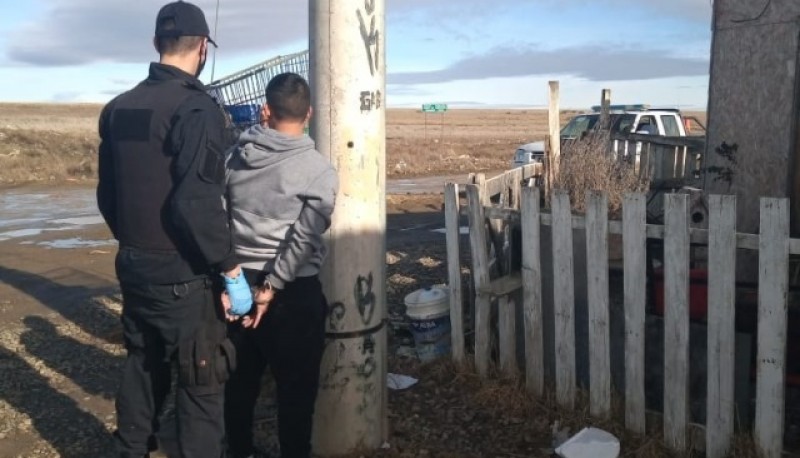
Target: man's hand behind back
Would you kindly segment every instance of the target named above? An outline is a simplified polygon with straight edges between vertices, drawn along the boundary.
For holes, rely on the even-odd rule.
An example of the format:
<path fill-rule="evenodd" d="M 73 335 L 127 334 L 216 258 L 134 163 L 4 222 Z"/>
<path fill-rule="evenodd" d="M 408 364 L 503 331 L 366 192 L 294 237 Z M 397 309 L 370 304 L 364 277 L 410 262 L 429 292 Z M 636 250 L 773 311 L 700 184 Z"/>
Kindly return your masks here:
<path fill-rule="evenodd" d="M 227 291 L 223 291 L 221 298 L 224 312 L 227 320 L 232 322 L 242 318 L 242 326 L 246 328 L 256 328 L 260 323 L 263 317 L 267 313 L 270 304 L 274 297 L 275 291 L 264 287 L 257 289 L 253 296 L 253 300 L 255 307 L 249 314 L 242 316 L 231 312 L 231 301 Z"/>
<path fill-rule="evenodd" d="M 244 317 L 242 321 L 243 328 L 256 328 L 260 323 L 262 318 L 268 310 L 270 304 L 274 298 L 275 292 L 272 288 L 262 287 L 257 290 L 254 296 L 254 301 L 256 306 L 254 312 Z"/>

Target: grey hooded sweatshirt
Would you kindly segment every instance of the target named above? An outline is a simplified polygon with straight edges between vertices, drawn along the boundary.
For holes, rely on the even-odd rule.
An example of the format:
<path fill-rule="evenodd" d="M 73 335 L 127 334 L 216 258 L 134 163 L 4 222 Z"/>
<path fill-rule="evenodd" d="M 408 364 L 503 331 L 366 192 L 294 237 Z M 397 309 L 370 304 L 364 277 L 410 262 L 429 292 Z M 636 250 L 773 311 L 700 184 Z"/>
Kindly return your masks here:
<path fill-rule="evenodd" d="M 330 162 L 315 149 L 315 143 L 308 136 L 294 137 L 257 125 L 243 132 L 227 163 L 227 203 L 234 235 L 235 248 L 242 267 L 269 272 L 267 278 L 273 286 L 280 289 L 297 277 L 317 275 L 326 255 L 323 233 L 329 228 L 338 186 L 338 177 Z"/>

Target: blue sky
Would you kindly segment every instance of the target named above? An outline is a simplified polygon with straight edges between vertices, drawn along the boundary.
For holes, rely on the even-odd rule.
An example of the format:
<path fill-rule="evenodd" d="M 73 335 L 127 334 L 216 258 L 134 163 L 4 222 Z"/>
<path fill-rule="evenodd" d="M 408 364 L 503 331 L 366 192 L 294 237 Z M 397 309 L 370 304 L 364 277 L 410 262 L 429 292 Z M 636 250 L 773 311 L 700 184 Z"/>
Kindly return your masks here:
<path fill-rule="evenodd" d="M 584 108 L 597 103 L 602 88 L 611 88 L 613 103 L 645 103 L 689 109 L 705 109 L 707 98 L 711 0 L 652 0 L 645 2 L 617 0 L 387 0 L 387 103 L 396 107 L 441 102 L 457 106 L 533 107 L 547 105 L 547 80 L 560 80 L 562 107 Z M 69 102 L 103 102 L 145 77 L 147 61 L 157 58 L 150 43 L 155 15 L 164 0 L 28 0 L 22 3 L 3 0 L 0 35 L 0 101 Z M 220 8 L 215 76 L 220 77 L 279 54 L 286 54 L 308 48 L 307 0 L 220 0 Z M 213 24 L 215 0 L 196 0 Z M 210 63 L 200 79 L 210 82 Z"/>

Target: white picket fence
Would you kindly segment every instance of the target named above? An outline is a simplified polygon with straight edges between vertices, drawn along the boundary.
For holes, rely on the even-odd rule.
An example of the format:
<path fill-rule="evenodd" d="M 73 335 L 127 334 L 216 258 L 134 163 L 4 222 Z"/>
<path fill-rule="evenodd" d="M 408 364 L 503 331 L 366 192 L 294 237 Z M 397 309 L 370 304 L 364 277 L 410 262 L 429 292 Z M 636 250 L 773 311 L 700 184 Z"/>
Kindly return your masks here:
<path fill-rule="evenodd" d="M 735 269 L 737 248 L 759 251 L 759 264 L 756 408 L 753 433 L 758 450 L 765 457 L 781 456 L 783 439 L 789 255 L 800 253 L 800 240 L 789 239 L 789 204 L 788 199 L 762 198 L 760 235 L 736 233 L 736 201 L 734 196 L 709 196 L 709 229 L 690 228 L 686 194 L 668 194 L 665 199 L 665 226 L 646 224 L 646 195 L 636 193 L 625 197 L 622 221 L 608 221 L 606 196 L 602 193 L 588 194 L 586 216 L 572 215 L 568 194 L 556 192 L 551 197 L 551 214 L 541 211 L 539 189 L 514 190 L 513 179 L 491 184 L 481 180 L 466 186 L 475 297 L 474 354 L 476 371 L 485 376 L 489 373 L 491 348 L 490 310 L 495 299 L 498 307 L 498 367 L 506 374 L 517 374 L 515 315 L 510 293 L 523 288 L 525 371 L 526 384 L 536 396 L 545 391 L 541 250 L 552 250 L 553 271 L 556 399 L 562 406 L 573 406 L 576 398 L 576 360 L 573 246 L 573 228 L 586 230 L 590 366 L 590 410 L 593 416 L 608 417 L 611 413 L 611 370 L 608 273 L 608 234 L 621 234 L 623 241 L 625 355 L 625 378 L 625 424 L 632 432 L 645 433 L 645 362 L 646 238 L 664 239 L 664 281 L 665 301 L 664 332 L 664 399 L 663 428 L 667 445 L 681 453 L 689 447 L 689 316 L 690 242 L 708 245 L 708 351 L 705 447 L 707 457 L 724 457 L 731 451 L 734 423 L 734 343 Z M 460 363 L 467 357 L 464 336 L 459 247 L 459 188 L 455 184 L 446 185 L 445 196 L 453 350 L 453 358 Z M 499 219 L 522 224 L 522 272 L 490 281 L 486 223 Z M 490 204 L 486 195 L 506 192 L 505 209 Z M 552 240 L 541 240 L 541 225 L 552 226 Z"/>

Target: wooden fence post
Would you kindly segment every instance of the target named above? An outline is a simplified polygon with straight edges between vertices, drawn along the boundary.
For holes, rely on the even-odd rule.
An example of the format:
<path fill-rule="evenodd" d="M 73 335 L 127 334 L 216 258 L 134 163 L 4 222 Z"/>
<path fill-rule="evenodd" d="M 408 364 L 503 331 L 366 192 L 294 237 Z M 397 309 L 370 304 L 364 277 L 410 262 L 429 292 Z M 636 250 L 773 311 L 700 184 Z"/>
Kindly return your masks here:
<path fill-rule="evenodd" d="M 537 396 L 544 395 L 544 351 L 542 297 L 541 252 L 540 236 L 541 232 L 540 221 L 540 191 L 536 188 L 525 188 L 522 192 L 522 265 L 524 320 L 525 329 L 526 381 L 527 387 Z"/>
<path fill-rule="evenodd" d="M 714 267 L 708 270 L 708 346 L 706 440 L 706 458 L 722 458 L 728 456 L 734 431 L 735 329 L 735 277 L 736 255 L 736 196 L 711 195 L 709 201 L 709 242 L 708 265 Z"/>
<path fill-rule="evenodd" d="M 676 452 L 685 452 L 687 445 L 687 440 L 689 385 L 689 237 L 688 214 L 688 194 L 666 194 L 665 199 L 665 232 L 664 255 L 665 262 L 664 269 L 665 296 L 664 325 L 664 434 L 667 445 Z"/>
<path fill-rule="evenodd" d="M 476 293 L 475 308 L 475 364 L 479 375 L 484 376 L 488 374 L 490 355 L 490 318 L 491 294 L 486 235 L 486 220 L 484 214 L 484 209 L 478 185 L 467 185 L 467 192 L 469 211 L 470 238 L 472 255 L 473 275 Z"/>
<path fill-rule="evenodd" d="M 606 131 L 610 129 L 610 113 L 611 91 L 610 89 L 603 89 L 601 93 L 601 102 L 600 125 L 600 129 Z"/>
<path fill-rule="evenodd" d="M 549 104 L 548 113 L 550 144 L 550 167 L 552 171 L 552 179 L 556 180 L 559 174 L 560 152 L 560 90 L 558 81 L 549 81 Z"/>
<path fill-rule="evenodd" d="M 498 313 L 499 355 L 500 369 L 507 377 L 513 377 L 517 375 L 518 370 L 516 356 L 516 303 L 507 295 L 503 295 L 498 300 Z"/>
<path fill-rule="evenodd" d="M 546 181 L 545 186 L 545 200 L 551 201 L 555 183 L 559 175 L 560 155 L 560 86 L 558 81 L 549 81 L 549 88 L 548 127 L 548 134 L 545 140 L 545 150 L 546 154 L 545 161 L 546 165 L 545 174 Z"/>
<path fill-rule="evenodd" d="M 756 399 L 755 428 L 754 434 L 757 448 L 761 457 L 781 457 L 783 445 L 785 398 L 785 360 L 787 328 L 787 311 L 789 240 L 789 199 L 762 198 L 760 207 L 759 270 L 759 288 Z"/>
<path fill-rule="evenodd" d="M 511 199 L 509 203 L 509 207 L 513 209 L 520 210 L 521 206 L 522 180 L 523 181 L 523 168 L 517 168 L 509 172 L 511 181 L 510 185 L 511 195 Z"/>
<path fill-rule="evenodd" d="M 552 245 L 553 255 L 555 327 L 556 398 L 560 405 L 570 408 L 574 406 L 576 387 L 576 370 L 574 302 L 574 277 L 573 254 L 572 217 L 569 196 L 565 191 L 554 191 L 552 198 Z"/>
<path fill-rule="evenodd" d="M 608 418 L 611 412 L 611 394 L 609 304 L 608 247 L 608 199 L 606 194 L 599 192 L 588 192 L 586 198 L 586 209 L 587 290 L 588 298 L 590 364 L 590 412 L 593 417 Z"/>
<path fill-rule="evenodd" d="M 464 362 L 465 355 L 464 324 L 461 279 L 460 244 L 460 224 L 458 183 L 447 183 L 445 187 L 445 217 L 448 271 L 448 278 L 450 298 L 450 309 L 452 352 L 453 360 L 460 364 Z"/>
<path fill-rule="evenodd" d="M 481 204 L 485 206 L 490 204 L 490 197 L 487 191 L 486 179 L 486 175 L 483 173 L 479 173 L 474 175 L 474 184 L 478 186 L 479 194 L 481 200 Z"/>
<path fill-rule="evenodd" d="M 645 315 L 646 293 L 646 197 L 643 193 L 625 195 L 623 205 L 623 254 L 624 278 L 625 349 L 625 422 L 628 429 L 639 434 L 644 434 L 646 430 L 645 405 L 645 380 L 644 376 L 645 358 Z"/>

